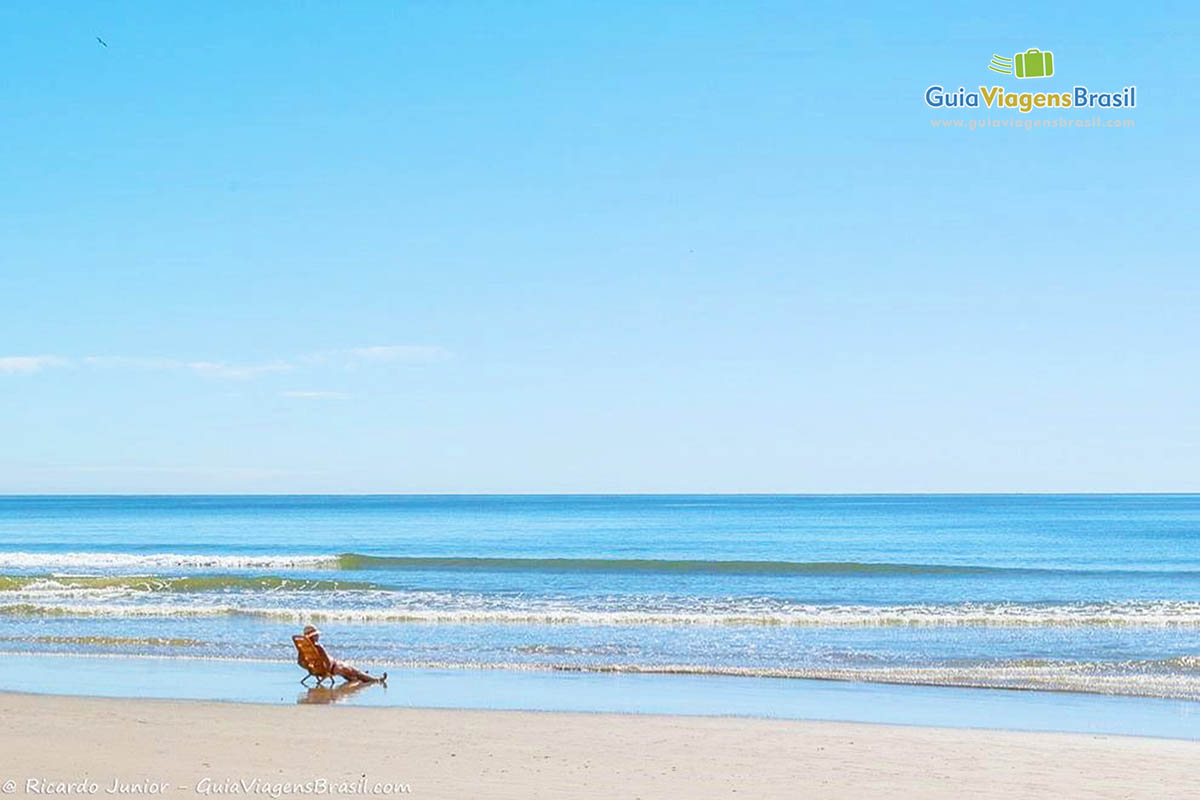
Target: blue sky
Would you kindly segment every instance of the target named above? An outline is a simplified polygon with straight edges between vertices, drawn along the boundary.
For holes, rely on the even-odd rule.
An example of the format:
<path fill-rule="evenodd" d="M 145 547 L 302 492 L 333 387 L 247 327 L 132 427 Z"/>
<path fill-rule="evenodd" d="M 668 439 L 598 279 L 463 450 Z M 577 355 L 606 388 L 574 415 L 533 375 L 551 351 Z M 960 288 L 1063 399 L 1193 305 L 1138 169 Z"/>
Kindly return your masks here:
<path fill-rule="evenodd" d="M 964 17 L 956 5 L 801 3 L 147 3 L 10 4 L 0 10 L 0 144 L 0 492 L 821 491 L 1200 491 L 1200 274 L 1196 269 L 1198 16 L 1195 5 L 995 4 Z M 1139 108 L 1120 115 L 1136 127 L 1117 131 L 934 131 L 922 94 L 930 83 L 1022 89 L 1138 87 Z M 1052 49 L 1058 75 L 1036 84 L 986 72 L 991 54 Z"/>

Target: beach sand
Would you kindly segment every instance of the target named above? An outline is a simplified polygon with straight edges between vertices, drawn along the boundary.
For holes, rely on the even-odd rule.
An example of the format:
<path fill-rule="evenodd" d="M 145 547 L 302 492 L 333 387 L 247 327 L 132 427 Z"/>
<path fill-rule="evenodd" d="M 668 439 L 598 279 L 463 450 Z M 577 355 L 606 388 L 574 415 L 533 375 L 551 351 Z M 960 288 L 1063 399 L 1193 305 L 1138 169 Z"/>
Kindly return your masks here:
<path fill-rule="evenodd" d="M 166 797 L 218 796 L 214 788 L 258 778 L 261 784 L 315 780 L 409 784 L 412 793 L 381 796 L 427 798 L 857 798 L 1176 798 L 1199 797 L 1200 741 L 732 718 L 265 705 L 0 694 L 0 782 L 16 781 L 10 797 L 32 797 L 27 781 L 95 781 L 97 795 L 106 796 L 114 780 L 145 788 L 145 781 L 167 782 Z"/>

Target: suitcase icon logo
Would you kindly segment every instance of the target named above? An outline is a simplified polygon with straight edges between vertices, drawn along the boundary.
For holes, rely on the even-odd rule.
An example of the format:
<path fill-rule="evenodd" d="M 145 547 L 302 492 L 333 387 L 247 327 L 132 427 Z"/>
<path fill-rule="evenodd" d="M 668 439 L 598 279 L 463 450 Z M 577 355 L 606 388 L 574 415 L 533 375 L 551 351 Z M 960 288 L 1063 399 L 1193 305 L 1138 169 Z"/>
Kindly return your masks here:
<path fill-rule="evenodd" d="M 988 68 L 992 71 L 1003 74 L 1015 75 L 1018 79 L 1051 77 L 1054 73 L 1054 64 L 1053 53 L 1049 51 L 1042 51 L 1036 48 L 1031 48 L 1023 53 L 1017 53 L 1011 58 L 1001 56 L 994 54 Z"/>

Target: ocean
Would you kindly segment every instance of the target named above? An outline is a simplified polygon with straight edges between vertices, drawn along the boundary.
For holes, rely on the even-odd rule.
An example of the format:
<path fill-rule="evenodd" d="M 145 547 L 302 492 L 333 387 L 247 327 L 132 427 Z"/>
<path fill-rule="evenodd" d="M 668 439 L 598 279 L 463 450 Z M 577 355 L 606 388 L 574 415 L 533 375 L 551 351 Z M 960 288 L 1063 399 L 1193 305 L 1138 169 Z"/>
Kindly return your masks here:
<path fill-rule="evenodd" d="M 57 654 L 293 663 L 290 635 L 311 622 L 334 656 L 371 670 L 446 669 L 835 679 L 860 682 L 1049 690 L 1200 700 L 1200 495 L 562 496 L 324 496 L 0 497 L 0 653 L 45 656 Z"/>

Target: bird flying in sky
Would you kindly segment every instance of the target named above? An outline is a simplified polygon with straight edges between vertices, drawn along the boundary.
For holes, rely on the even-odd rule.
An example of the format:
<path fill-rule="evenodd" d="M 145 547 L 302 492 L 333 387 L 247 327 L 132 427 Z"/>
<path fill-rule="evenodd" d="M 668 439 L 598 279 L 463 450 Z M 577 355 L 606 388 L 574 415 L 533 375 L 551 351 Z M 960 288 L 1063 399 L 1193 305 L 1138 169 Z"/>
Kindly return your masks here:
<path fill-rule="evenodd" d="M 107 43 L 100 37 L 96 35 L 96 40 L 103 46 L 106 48 L 108 47 Z"/>

